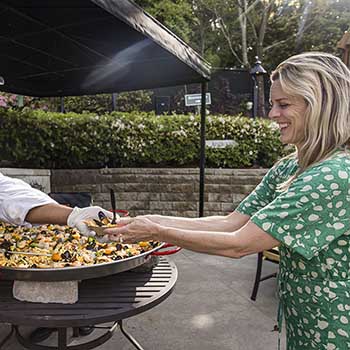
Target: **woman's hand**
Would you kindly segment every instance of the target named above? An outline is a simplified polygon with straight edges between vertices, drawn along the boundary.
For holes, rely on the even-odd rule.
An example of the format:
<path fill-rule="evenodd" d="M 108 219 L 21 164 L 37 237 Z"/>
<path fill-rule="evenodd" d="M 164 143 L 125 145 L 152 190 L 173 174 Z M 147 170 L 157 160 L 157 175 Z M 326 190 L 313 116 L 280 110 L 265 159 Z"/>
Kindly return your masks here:
<path fill-rule="evenodd" d="M 133 218 L 121 218 L 118 223 L 119 227 L 105 229 L 104 232 L 108 235 L 110 240 L 115 241 L 121 241 L 121 240 L 125 243 L 133 243 L 141 241 L 159 240 L 158 234 L 160 230 L 160 226 L 152 221 L 148 218 L 144 216 L 140 216 Z"/>

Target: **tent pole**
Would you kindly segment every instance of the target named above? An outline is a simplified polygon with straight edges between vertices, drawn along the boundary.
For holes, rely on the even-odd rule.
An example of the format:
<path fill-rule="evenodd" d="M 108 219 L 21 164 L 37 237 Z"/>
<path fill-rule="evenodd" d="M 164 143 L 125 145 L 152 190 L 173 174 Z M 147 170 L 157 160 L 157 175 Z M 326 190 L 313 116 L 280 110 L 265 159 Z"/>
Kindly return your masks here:
<path fill-rule="evenodd" d="M 60 113 L 65 113 L 64 101 L 64 97 L 62 95 L 60 98 Z"/>
<path fill-rule="evenodd" d="M 200 185 L 199 192 L 199 217 L 203 217 L 204 209 L 204 188 L 205 166 L 205 153 L 206 129 L 205 131 L 206 125 L 206 92 L 207 86 L 206 82 L 202 82 L 201 85 L 201 120 L 200 143 L 200 182 L 199 187 Z"/>
<path fill-rule="evenodd" d="M 116 109 L 116 93 L 112 93 L 112 111 L 115 111 Z"/>

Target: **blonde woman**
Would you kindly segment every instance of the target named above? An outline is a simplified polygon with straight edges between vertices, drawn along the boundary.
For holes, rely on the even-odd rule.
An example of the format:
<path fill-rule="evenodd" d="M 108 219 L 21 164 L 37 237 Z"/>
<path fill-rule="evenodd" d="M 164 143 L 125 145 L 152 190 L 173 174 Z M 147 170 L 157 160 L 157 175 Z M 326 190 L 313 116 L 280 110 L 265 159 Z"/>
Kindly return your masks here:
<path fill-rule="evenodd" d="M 279 125 L 282 143 L 295 145 L 296 152 L 280 161 L 272 168 L 253 192 L 229 216 L 191 219 L 152 215 L 129 219 L 124 227 L 107 231 L 116 240 L 121 234 L 125 242 L 151 239 L 169 242 L 195 251 L 237 258 L 279 245 L 281 257 L 279 283 L 280 301 L 279 324 L 286 319 L 287 350 L 322 349 L 350 349 L 350 154 L 348 150 L 350 139 L 350 71 L 339 59 L 332 55 L 318 52 L 312 52 L 294 56 L 281 63 L 272 74 L 270 118 Z"/>

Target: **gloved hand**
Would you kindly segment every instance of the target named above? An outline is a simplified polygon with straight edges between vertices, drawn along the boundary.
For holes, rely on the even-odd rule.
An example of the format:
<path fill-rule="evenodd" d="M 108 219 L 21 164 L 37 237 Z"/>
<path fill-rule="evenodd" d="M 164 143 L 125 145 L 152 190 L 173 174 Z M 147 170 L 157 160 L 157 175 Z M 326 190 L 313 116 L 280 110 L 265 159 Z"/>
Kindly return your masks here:
<path fill-rule="evenodd" d="M 81 208 L 75 207 L 70 214 L 67 219 L 67 225 L 77 228 L 83 235 L 88 236 L 94 236 L 95 232 L 90 230 L 84 221 L 95 219 L 100 220 L 98 214 L 101 210 L 111 221 L 113 217 L 112 213 L 98 206 L 89 206 L 91 207 Z M 117 222 L 119 218 L 117 214 Z"/>

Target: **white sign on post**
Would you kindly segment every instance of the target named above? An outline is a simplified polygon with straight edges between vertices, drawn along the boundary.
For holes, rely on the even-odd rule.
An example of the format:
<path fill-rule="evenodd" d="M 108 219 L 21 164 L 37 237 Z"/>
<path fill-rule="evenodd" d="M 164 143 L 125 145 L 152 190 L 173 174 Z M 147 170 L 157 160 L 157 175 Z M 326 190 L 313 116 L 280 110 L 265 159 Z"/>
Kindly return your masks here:
<path fill-rule="evenodd" d="M 205 144 L 206 144 L 206 147 L 211 148 L 225 148 L 230 146 L 233 147 L 237 145 L 237 142 L 233 140 L 207 140 Z"/>
<path fill-rule="evenodd" d="M 201 94 L 186 94 L 185 97 L 185 106 L 200 106 L 201 104 Z M 206 93 L 206 105 L 211 104 L 211 95 L 210 93 Z"/>

